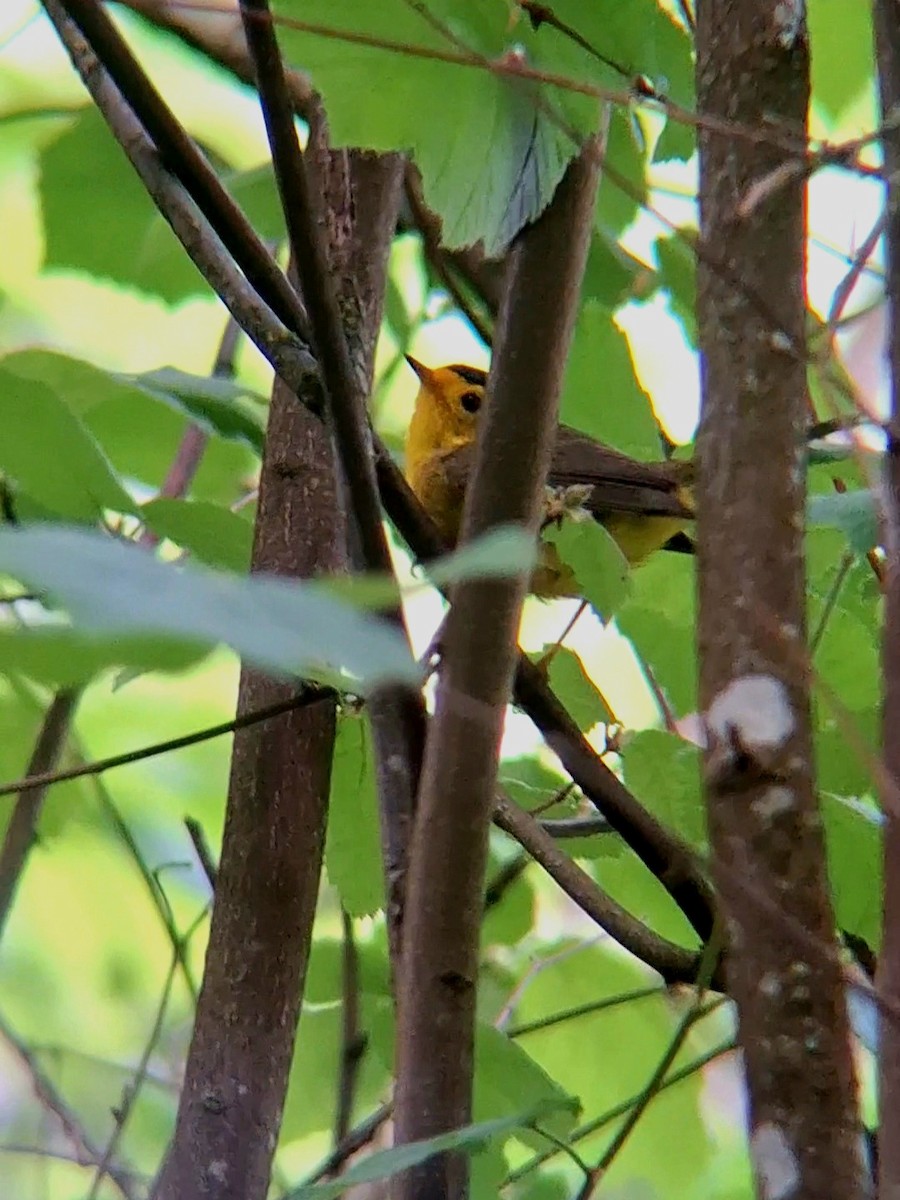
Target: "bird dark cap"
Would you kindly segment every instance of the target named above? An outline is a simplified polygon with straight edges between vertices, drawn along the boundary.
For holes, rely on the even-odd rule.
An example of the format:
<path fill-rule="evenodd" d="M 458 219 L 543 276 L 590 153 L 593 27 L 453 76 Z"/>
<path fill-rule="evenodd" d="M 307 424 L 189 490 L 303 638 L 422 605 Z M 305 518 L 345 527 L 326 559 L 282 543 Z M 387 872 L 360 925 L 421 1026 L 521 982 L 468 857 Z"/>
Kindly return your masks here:
<path fill-rule="evenodd" d="M 452 371 L 466 382 L 476 386 L 485 387 L 487 380 L 487 372 L 482 369 L 462 364 L 452 364 L 448 369 Z"/>

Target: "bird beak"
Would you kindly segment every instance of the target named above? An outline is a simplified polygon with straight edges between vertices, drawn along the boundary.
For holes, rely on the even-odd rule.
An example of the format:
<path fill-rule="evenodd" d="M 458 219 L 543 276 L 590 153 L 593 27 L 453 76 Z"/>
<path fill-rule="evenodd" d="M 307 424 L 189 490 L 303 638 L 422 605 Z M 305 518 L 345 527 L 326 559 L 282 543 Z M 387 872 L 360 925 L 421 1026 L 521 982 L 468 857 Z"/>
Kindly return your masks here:
<path fill-rule="evenodd" d="M 432 377 L 432 373 L 431 369 L 411 356 L 405 355 L 406 361 L 416 374 L 422 383 L 428 383 Z"/>

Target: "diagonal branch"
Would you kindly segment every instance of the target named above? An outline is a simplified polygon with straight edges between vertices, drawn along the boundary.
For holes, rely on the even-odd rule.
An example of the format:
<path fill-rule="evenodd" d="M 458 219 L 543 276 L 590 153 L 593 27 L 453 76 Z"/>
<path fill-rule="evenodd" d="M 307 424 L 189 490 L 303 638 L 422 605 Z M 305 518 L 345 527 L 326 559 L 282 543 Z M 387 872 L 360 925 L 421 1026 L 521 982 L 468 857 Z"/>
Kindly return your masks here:
<path fill-rule="evenodd" d="M 501 794 L 497 796 L 493 822 L 517 841 L 575 903 L 606 932 L 622 946 L 659 973 L 667 983 L 692 983 L 696 980 L 700 956 L 660 936 L 630 914 L 600 888 L 597 884 L 572 858 L 557 847 L 553 839 L 533 816 Z"/>
<path fill-rule="evenodd" d="M 302 336 L 305 318 L 293 289 L 238 206 L 231 200 L 213 169 L 174 115 L 146 74 L 98 0 L 49 0 L 44 6 L 58 28 L 58 18 L 53 14 L 62 8 L 79 28 L 111 79 L 164 157 L 165 165 L 187 189 L 249 281 L 287 327 Z"/>
<path fill-rule="evenodd" d="M 45 783 L 19 787 L 16 801 L 6 829 L 0 854 L 0 934 L 5 926 L 24 867 L 37 835 L 37 824 L 48 785 L 47 779 L 52 780 L 54 768 L 65 747 L 74 713 L 81 695 L 81 689 L 66 689 L 56 693 L 43 716 L 41 727 L 27 769 L 26 779 L 33 776 L 45 776 Z"/>

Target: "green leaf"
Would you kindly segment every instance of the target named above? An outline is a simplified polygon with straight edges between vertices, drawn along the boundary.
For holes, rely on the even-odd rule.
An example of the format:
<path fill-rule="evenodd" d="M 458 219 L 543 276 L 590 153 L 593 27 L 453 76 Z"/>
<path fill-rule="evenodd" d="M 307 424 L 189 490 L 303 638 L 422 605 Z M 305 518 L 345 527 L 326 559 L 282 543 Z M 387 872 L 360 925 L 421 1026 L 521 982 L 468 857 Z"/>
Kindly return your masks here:
<path fill-rule="evenodd" d="M 146 483 L 162 482 L 185 427 L 182 416 L 227 440 L 251 449 L 258 458 L 265 436 L 266 410 L 260 398 L 251 395 L 246 387 L 228 380 L 192 375 L 169 368 L 132 376 L 109 371 L 67 355 L 44 350 L 25 350 L 8 355 L 0 361 L 0 367 L 32 381 L 49 385 L 76 417 L 81 418 L 122 472 L 133 474 Z M 203 492 L 203 480 L 225 459 L 234 460 L 236 449 L 215 444 L 207 447 L 193 491 Z M 237 471 L 229 498 L 237 487 Z"/>
<path fill-rule="evenodd" d="M 195 665 L 207 654 L 207 648 L 146 636 L 125 635 L 66 629 L 50 625 L 0 630 L 0 674 L 7 677 L 21 675 L 52 687 L 69 687 L 83 683 L 112 666 L 121 666 L 135 673 L 152 671 L 181 672 Z"/>
<path fill-rule="evenodd" d="M 543 540 L 555 546 L 559 556 L 574 572 L 579 595 L 585 598 L 604 621 L 609 620 L 625 600 L 629 586 L 630 574 L 626 560 L 616 544 L 604 528 L 593 521 L 578 521 L 566 517 L 559 528 L 549 528 L 543 535 Z"/>
<path fill-rule="evenodd" d="M 613 311 L 628 300 L 637 286 L 636 281 L 648 272 L 644 264 L 624 250 L 615 238 L 602 228 L 594 227 L 582 284 L 582 299 L 596 301 L 608 310 Z"/>
<path fill-rule="evenodd" d="M 151 396 L 184 412 L 194 421 L 230 440 L 245 441 L 257 454 L 262 455 L 266 428 L 266 402 L 259 396 L 248 399 L 248 389 L 225 378 L 194 376 L 173 368 L 162 368 L 154 371 L 132 376 L 124 375 L 118 378 L 141 389 Z"/>
<path fill-rule="evenodd" d="M 599 722 L 609 723 L 614 720 L 604 698 L 586 671 L 579 656 L 565 647 L 559 649 L 546 645 L 540 653 L 554 652 L 549 669 L 549 682 L 554 691 L 561 699 L 581 730 L 588 733 Z"/>
<path fill-rule="evenodd" d="M 45 226 L 47 267 L 80 270 L 152 293 L 172 302 L 208 289 L 205 282 L 156 208 L 93 104 L 73 120 L 69 128 L 42 154 L 40 183 Z M 103 180 L 103 188 L 98 193 L 97 180 Z M 114 204 L 103 201 L 114 196 Z"/>
<path fill-rule="evenodd" d="M 829 875 L 835 906 L 837 923 L 841 929 L 860 936 L 877 952 L 881 942 L 881 916 L 883 889 L 882 845 L 883 816 L 873 805 L 846 797 L 824 794 L 821 800 L 822 815 L 826 831 Z"/>
<path fill-rule="evenodd" d="M 542 1120 L 553 1111 L 554 1105 L 544 1104 L 521 1112 L 517 1115 L 468 1125 L 443 1135 L 370 1154 L 361 1162 L 343 1172 L 339 1178 L 329 1182 L 309 1185 L 292 1190 L 285 1195 L 284 1200 L 332 1200 L 343 1195 L 350 1187 L 391 1177 L 420 1164 L 440 1153 L 448 1151 L 458 1151 L 470 1154 L 485 1147 L 493 1140 L 507 1136 L 526 1126 Z"/>
<path fill-rule="evenodd" d="M 878 513 L 875 495 L 869 488 L 841 493 L 821 494 L 808 497 L 807 516 L 810 524 L 835 527 L 843 532 L 850 546 L 856 553 L 863 555 L 878 544 Z"/>
<path fill-rule="evenodd" d="M 401 0 L 384 0 L 375 6 L 364 0 L 281 0 L 275 10 L 289 21 L 279 29 L 279 39 L 291 64 L 308 73 L 323 97 L 334 144 L 364 146 L 377 151 L 410 150 L 422 174 L 425 202 L 442 217 L 444 243 L 452 247 L 483 241 L 489 256 L 501 252 L 524 224 L 534 219 L 549 201 L 576 146 L 568 132 L 572 125 L 580 136 L 596 126 L 598 106 L 594 100 L 473 65 L 438 60 L 433 54 L 470 55 L 496 61 L 506 53 L 539 69 L 551 68 L 559 41 L 540 38 L 521 20 L 512 32 L 504 5 L 476 6 L 456 0 L 434 0 L 426 16 Z M 588 70 L 589 56 L 578 50 L 582 67 Z"/>
<path fill-rule="evenodd" d="M 249 570 L 253 535 L 252 527 L 246 520 L 229 510 L 207 502 L 160 498 L 144 504 L 140 510 L 146 524 L 158 535 L 176 543 L 205 565 L 244 574 Z"/>
<path fill-rule="evenodd" d="M 611 117 L 604 160 L 610 169 L 604 171 L 599 190 L 597 207 L 596 224 L 609 238 L 615 238 L 622 234 L 639 214 L 648 201 L 646 149 L 636 142 L 631 114 L 615 108 Z"/>
<path fill-rule="evenodd" d="M 468 544 L 426 565 L 423 573 L 429 585 L 442 588 L 465 580 L 503 578 L 533 566 L 537 555 L 535 539 L 520 527 L 508 525 L 495 528 Z M 373 574 L 331 578 L 322 584 L 334 593 L 362 607 L 385 608 L 396 602 L 403 591 L 417 590 L 417 583 L 401 590 L 394 577 Z"/>
<path fill-rule="evenodd" d="M 632 641 L 638 653 L 652 671 L 656 684 L 661 687 L 678 715 L 695 710 L 697 706 L 697 663 L 695 645 L 695 595 L 694 562 L 692 556 L 662 552 L 654 555 L 631 574 L 631 593 L 628 600 L 617 612 L 616 619 L 620 631 Z"/>
<path fill-rule="evenodd" d="M 86 419 L 94 408 L 109 401 L 121 400 L 129 404 L 137 398 L 134 388 L 121 377 L 90 363 L 59 352 L 43 349 L 28 349 L 8 354 L 0 362 L 0 367 L 25 379 L 46 385 L 59 396 L 74 415 Z"/>
<path fill-rule="evenodd" d="M 660 433 L 649 398 L 638 382 L 627 338 L 615 325 L 613 313 L 598 302 L 589 301 L 581 307 L 565 375 L 561 414 L 563 420 L 599 440 L 641 460 L 658 460 L 661 455 Z"/>
<path fill-rule="evenodd" d="M 155 635 L 197 645 L 223 642 L 256 665 L 279 676 L 303 676 L 342 686 L 366 687 L 384 679 L 416 681 L 419 673 L 401 633 L 388 623 L 356 612 L 316 585 L 263 576 L 243 579 L 193 566 L 176 567 L 97 532 L 73 528 L 35 527 L 0 532 L 0 568 L 50 595 L 65 606 L 80 630 L 127 635 Z"/>
<path fill-rule="evenodd" d="M 476 1028 L 476 1069 L 473 1108 L 477 1114 L 514 1113 L 524 1106 L 534 1112 L 545 1111 L 540 1125 L 554 1136 L 562 1138 L 572 1129 L 581 1107 L 577 1098 L 557 1083 L 524 1047 L 490 1024 L 479 1022 Z M 518 1136 L 522 1140 L 538 1148 L 546 1146 L 546 1139 L 532 1132 L 524 1125 Z"/>
<path fill-rule="evenodd" d="M 377 796 L 374 772 L 374 750 L 367 718 L 344 713 L 339 720 L 334 751 L 325 853 L 325 862 L 329 880 L 339 893 L 343 907 L 352 916 L 369 916 L 383 908 L 385 900 Z"/>
<path fill-rule="evenodd" d="M 73 521 L 94 522 L 108 509 L 123 513 L 135 512 L 135 504 L 121 484 L 99 445 L 55 390 L 18 374 L 7 358 L 0 370 L 0 426 L 4 430 L 0 442 L 0 469 L 32 500 L 45 511 Z"/>
<path fill-rule="evenodd" d="M 872 86 L 874 76 L 872 13 L 870 5 L 841 3 L 836 0 L 809 0 L 806 13 L 810 41 L 813 103 L 836 123 L 844 111 Z"/>
<path fill-rule="evenodd" d="M 673 734 L 659 730 L 646 730 L 636 734 L 628 740 L 623 750 L 623 775 L 628 787 L 647 810 L 659 818 L 699 853 L 704 855 L 708 852 L 705 806 L 701 789 L 700 752 L 696 746 Z"/>

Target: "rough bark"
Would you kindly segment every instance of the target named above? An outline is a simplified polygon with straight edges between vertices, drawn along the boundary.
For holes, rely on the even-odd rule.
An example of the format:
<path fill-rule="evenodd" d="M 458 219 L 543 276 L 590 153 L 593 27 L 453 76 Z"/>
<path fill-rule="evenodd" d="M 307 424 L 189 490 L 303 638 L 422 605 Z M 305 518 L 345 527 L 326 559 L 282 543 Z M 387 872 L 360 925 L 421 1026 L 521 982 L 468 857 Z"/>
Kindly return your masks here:
<path fill-rule="evenodd" d="M 334 700 L 322 700 L 312 706 L 236 733 L 222 848 L 206 965 L 172 1145 L 154 1191 L 154 1200 L 265 1200 L 280 1123 L 307 961 L 320 874 L 335 724 Z M 343 567 L 346 542 L 330 443 L 326 428 L 279 381 L 273 393 L 262 472 L 252 568 L 296 577 Z M 237 711 L 249 711 L 287 697 L 295 687 L 246 668 L 241 677 Z"/>
<path fill-rule="evenodd" d="M 707 719 L 706 786 L 715 871 L 730 940 L 729 983 L 738 1007 L 749 1089 L 752 1152 L 760 1194 L 808 1198 L 851 1197 L 860 1193 L 859 1133 L 842 974 L 827 886 L 823 838 L 815 799 L 805 627 L 804 503 L 805 483 L 803 444 L 807 418 L 805 343 L 805 187 L 801 176 L 788 172 L 779 186 L 759 187 L 786 163 L 784 149 L 700 130 L 701 241 L 698 290 L 703 400 L 698 448 L 700 697 Z M 753 0 L 707 0 L 698 7 L 698 102 L 701 113 L 747 125 L 804 129 L 808 104 L 809 60 L 802 5 Z M 792 925 L 806 932 L 802 939 L 791 935 Z"/>
<path fill-rule="evenodd" d="M 360 151 L 332 150 L 328 147 L 326 126 L 319 110 L 314 109 L 308 160 L 317 189 L 321 191 L 330 266 L 351 361 L 365 395 L 370 393 L 376 343 L 383 307 L 387 253 L 396 223 L 403 172 L 403 158 L 397 154 L 380 156 Z M 375 745 L 383 858 L 386 883 L 388 932 L 393 969 L 397 972 L 401 946 L 407 856 L 425 732 L 426 712 L 421 694 L 399 686 L 377 688 L 366 705 Z M 360 571 L 370 567 L 359 545 L 353 545 L 354 564 Z"/>
<path fill-rule="evenodd" d="M 528 574 L 506 580 L 465 582 L 454 589 L 446 628 L 436 706 L 428 736 L 410 858 L 398 1020 L 395 1140 L 404 1143 L 456 1128 L 470 1120 L 477 964 L 488 834 L 494 799 L 499 745 L 517 659 L 517 633 Z M 546 213 L 520 237 L 510 259 L 509 282 L 474 473 L 463 515 L 463 541 L 507 521 L 537 530 L 541 496 L 557 419 L 560 385 L 577 307 L 598 178 L 599 147 L 593 140 L 571 167 Z M 403 1200 L 438 1200 L 466 1195 L 467 1163 L 461 1155 L 439 1155 L 397 1179 L 395 1192 Z"/>

